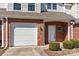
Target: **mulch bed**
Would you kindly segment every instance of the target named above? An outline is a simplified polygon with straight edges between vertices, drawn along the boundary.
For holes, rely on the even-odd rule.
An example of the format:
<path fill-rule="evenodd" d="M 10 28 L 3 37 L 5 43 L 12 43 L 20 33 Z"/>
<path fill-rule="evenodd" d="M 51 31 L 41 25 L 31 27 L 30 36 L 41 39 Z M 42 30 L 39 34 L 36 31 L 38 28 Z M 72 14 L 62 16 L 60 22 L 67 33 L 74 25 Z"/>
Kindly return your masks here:
<path fill-rule="evenodd" d="M 8 48 L 5 49 L 0 47 L 0 57 Z"/>
<path fill-rule="evenodd" d="M 48 55 L 49 56 L 62 56 L 70 54 L 77 53 L 79 52 L 79 48 L 76 48 L 72 49 L 64 49 L 60 51 L 52 51 L 48 49 L 44 49 L 44 50 Z"/>

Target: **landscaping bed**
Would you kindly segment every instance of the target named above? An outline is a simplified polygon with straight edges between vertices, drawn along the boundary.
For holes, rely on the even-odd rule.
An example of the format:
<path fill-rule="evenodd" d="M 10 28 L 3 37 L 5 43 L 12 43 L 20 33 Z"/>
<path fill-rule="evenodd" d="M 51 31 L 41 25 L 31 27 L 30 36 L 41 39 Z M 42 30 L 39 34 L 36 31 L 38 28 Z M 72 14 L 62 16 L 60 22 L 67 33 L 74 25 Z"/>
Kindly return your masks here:
<path fill-rule="evenodd" d="M 49 55 L 47 56 L 61 56 L 68 55 L 76 53 L 79 53 L 79 40 L 65 40 L 67 41 L 63 41 L 61 45 L 60 42 L 57 42 L 53 41 L 49 43 L 49 47 L 46 49 L 43 50 Z"/>
<path fill-rule="evenodd" d="M 75 53 L 79 53 L 79 48 L 76 48 L 72 49 L 63 49 L 60 51 L 52 51 L 48 49 L 44 49 L 44 50 L 48 55 L 49 56 L 62 56 L 71 54 Z"/>

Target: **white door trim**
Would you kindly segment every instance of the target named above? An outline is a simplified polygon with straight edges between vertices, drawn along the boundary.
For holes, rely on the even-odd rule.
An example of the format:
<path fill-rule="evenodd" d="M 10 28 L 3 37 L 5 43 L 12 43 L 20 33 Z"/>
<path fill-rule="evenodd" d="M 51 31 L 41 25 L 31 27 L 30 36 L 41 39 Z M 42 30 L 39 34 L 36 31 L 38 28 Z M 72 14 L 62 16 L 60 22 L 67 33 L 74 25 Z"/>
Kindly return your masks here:
<path fill-rule="evenodd" d="M 1 47 L 4 47 L 4 19 L 2 19 L 2 43 Z"/>

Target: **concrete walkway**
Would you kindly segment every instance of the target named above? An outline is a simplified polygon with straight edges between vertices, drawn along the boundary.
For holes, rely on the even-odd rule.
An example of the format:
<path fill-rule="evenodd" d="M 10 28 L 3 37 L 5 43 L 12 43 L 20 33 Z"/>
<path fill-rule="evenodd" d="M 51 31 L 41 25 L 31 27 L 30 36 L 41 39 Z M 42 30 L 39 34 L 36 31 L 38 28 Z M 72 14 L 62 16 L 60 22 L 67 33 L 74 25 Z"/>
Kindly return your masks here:
<path fill-rule="evenodd" d="M 27 47 L 11 47 L 1 56 L 47 56 L 47 54 L 43 51 L 42 47 L 29 47 L 25 46 Z"/>
<path fill-rule="evenodd" d="M 75 53 L 66 55 L 64 56 L 79 56 L 79 53 Z"/>

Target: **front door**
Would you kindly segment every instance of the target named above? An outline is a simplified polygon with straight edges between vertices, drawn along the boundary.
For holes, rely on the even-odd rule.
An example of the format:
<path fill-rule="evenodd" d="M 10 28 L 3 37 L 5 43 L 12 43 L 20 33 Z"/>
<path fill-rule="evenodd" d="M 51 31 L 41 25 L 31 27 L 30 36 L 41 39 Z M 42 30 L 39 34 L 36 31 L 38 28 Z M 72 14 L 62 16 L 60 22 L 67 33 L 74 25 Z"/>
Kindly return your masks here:
<path fill-rule="evenodd" d="M 49 25 L 48 28 L 48 42 L 55 41 L 56 41 L 56 26 L 54 25 Z"/>

